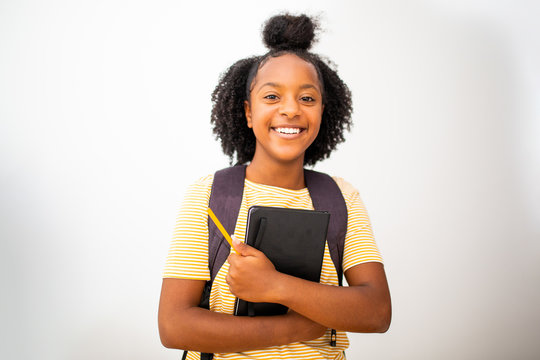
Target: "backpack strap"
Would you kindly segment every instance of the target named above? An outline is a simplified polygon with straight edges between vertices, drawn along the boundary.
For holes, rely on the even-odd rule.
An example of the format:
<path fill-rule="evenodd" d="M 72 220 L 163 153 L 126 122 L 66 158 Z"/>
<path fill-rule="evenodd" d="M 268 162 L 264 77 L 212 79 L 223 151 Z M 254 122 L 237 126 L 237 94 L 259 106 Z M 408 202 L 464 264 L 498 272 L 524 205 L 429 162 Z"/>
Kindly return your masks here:
<path fill-rule="evenodd" d="M 340 189 L 334 180 L 327 174 L 304 169 L 304 177 L 313 205 L 314 209 L 319 210 L 327 211 L 331 213 L 327 235 L 327 241 L 331 258 L 336 269 L 339 286 L 342 286 L 343 276 L 343 266 L 342 268 L 344 244 L 347 228 L 348 215 L 346 204 Z M 337 333 L 335 329 L 331 329 L 331 336 L 330 345 L 335 347 L 337 344 Z"/>
<path fill-rule="evenodd" d="M 342 285 L 343 270 L 342 265 L 344 244 L 347 228 L 347 207 L 340 189 L 336 183 L 329 175 L 311 170 L 304 170 L 305 181 L 315 210 L 327 211 L 331 214 L 328 231 L 327 239 L 330 255 L 337 272 L 339 285 Z M 220 220 L 229 234 L 234 233 L 238 214 L 242 200 L 246 168 L 245 164 L 220 170 L 215 173 L 210 195 L 209 206 Z M 208 220 L 209 237 L 208 252 L 209 266 L 211 278 L 210 285 L 230 253 L 230 247 L 215 224 Z"/>
<path fill-rule="evenodd" d="M 241 165 L 227 168 L 217 171 L 214 175 L 209 202 L 209 206 L 220 221 L 229 234 L 233 234 L 235 229 L 237 219 L 243 195 L 246 166 Z M 212 284 L 219 270 L 226 260 L 230 253 L 230 246 L 212 220 L 208 219 L 208 229 L 209 233 L 208 246 L 208 261 L 211 278 L 205 285 L 199 306 L 208 309 Z M 213 359 L 213 353 L 201 353 L 200 360 L 209 360 Z M 188 352 L 184 351 L 184 358 Z"/>
<path fill-rule="evenodd" d="M 342 286 L 343 270 L 342 266 L 344 245 L 347 228 L 347 224 L 348 216 L 346 204 L 340 189 L 334 180 L 329 175 L 311 170 L 304 170 L 304 176 L 307 187 L 311 197 L 314 209 L 322 211 L 327 211 L 331 213 L 327 236 L 327 241 L 331 258 L 335 266 L 338 278 L 339 286 Z"/>
<path fill-rule="evenodd" d="M 233 234 L 234 232 L 243 195 L 246 166 L 242 165 L 227 168 L 217 171 L 214 176 L 209 202 L 209 206 L 215 214 L 229 234 Z M 210 282 L 213 282 L 217 273 L 229 255 L 230 253 L 230 246 L 221 233 L 213 221 L 209 219 L 208 224 L 209 235 L 208 254 L 210 272 L 211 278 Z"/>
<path fill-rule="evenodd" d="M 330 255 L 336 269 L 339 285 L 342 286 L 343 271 L 342 264 L 345 237 L 347 230 L 347 207 L 340 189 L 336 183 L 329 175 L 311 170 L 304 170 L 305 181 L 315 210 L 330 211 L 330 218 L 327 239 Z M 227 168 L 217 171 L 214 176 L 209 202 L 209 206 L 220 220 L 229 234 L 234 234 L 236 223 L 242 200 L 246 168 L 245 164 Z M 230 254 L 230 247 L 215 224 L 209 218 L 208 225 L 209 236 L 208 249 L 208 261 L 211 279 L 206 284 L 201 300 L 200 306 L 209 309 L 209 301 L 211 288 L 216 275 Z M 201 353 L 201 359 L 212 359 L 213 354 Z M 335 346 L 336 332 L 332 330 L 331 346 Z"/>

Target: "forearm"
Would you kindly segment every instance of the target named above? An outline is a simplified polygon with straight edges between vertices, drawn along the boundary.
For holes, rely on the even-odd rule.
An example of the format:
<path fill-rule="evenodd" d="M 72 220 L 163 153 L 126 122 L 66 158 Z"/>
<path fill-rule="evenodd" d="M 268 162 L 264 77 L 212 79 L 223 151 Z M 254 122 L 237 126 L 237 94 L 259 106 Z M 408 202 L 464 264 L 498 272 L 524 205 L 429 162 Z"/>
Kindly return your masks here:
<path fill-rule="evenodd" d="M 391 312 L 390 297 L 387 287 L 377 289 L 367 284 L 354 286 L 340 287 L 316 283 L 283 274 L 281 274 L 275 293 L 276 298 L 272 300 L 287 306 L 291 309 L 324 326 L 330 328 L 353 332 L 385 332 L 390 324 Z"/>
<path fill-rule="evenodd" d="M 340 287 L 320 284 L 291 276 L 278 272 L 273 265 L 263 253 L 247 245 L 232 241 L 238 254 L 231 254 L 228 259 L 230 266 L 226 279 L 232 293 L 239 298 L 254 302 L 270 302 L 283 304 L 296 312 L 325 327 L 340 330 L 355 332 L 385 332 L 389 326 L 391 314 L 391 307 L 389 291 L 384 269 L 381 263 L 373 262 L 363 263 L 349 268 L 345 274 L 349 287 Z"/>
<path fill-rule="evenodd" d="M 192 307 L 169 315 L 166 319 L 160 319 L 160 334 L 163 344 L 167 347 L 213 353 L 220 352 L 238 352 L 263 348 L 271 346 L 287 344 L 293 342 L 310 340 L 315 337 L 309 326 L 297 326 L 301 323 L 308 324 L 312 322 L 297 314 L 295 316 L 287 315 L 262 317 L 243 317 L 219 313 L 196 307 Z"/>

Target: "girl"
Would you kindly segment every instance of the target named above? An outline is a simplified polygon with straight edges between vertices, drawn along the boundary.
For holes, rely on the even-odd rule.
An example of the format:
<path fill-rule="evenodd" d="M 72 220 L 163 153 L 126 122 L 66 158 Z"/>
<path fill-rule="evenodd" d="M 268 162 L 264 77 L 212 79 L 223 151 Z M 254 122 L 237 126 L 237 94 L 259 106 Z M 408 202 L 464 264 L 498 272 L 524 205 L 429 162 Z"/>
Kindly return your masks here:
<path fill-rule="evenodd" d="M 240 164 L 247 163 L 243 197 L 234 233 L 235 237 L 233 244 L 235 249 L 220 269 L 212 285 L 209 310 L 198 307 L 205 283 L 210 278 L 208 263 L 208 218 L 206 212 L 213 176 L 204 177 L 189 188 L 180 213 L 165 269 L 159 311 L 159 327 L 161 340 L 165 347 L 190 350 L 186 359 L 199 359 L 201 353 L 214 353 L 214 359 L 305 359 L 344 359 L 344 350 L 349 346 L 345 332 L 385 332 L 389 326 L 391 314 L 390 297 L 382 261 L 373 238 L 367 214 L 356 190 L 341 178 L 334 178 L 345 199 L 348 215 L 342 266 L 349 287 L 340 287 L 329 252 L 326 247 L 319 284 L 277 272 L 264 254 L 238 240 L 244 238 L 248 208 L 253 205 L 314 209 L 305 184 L 304 167 L 327 157 L 343 138 L 343 130 L 349 128 L 352 108 L 350 92 L 334 70 L 317 55 L 309 52 L 317 25 L 314 20 L 306 16 L 279 15 L 268 20 L 263 31 L 263 38 L 270 51 L 264 55 L 241 60 L 232 65 L 222 77 L 213 94 L 212 124 L 225 153 Z M 281 303 L 289 308 L 287 315 L 244 317 L 232 315 L 236 297 L 249 301 Z M 336 346 L 330 346 L 331 329 L 338 329 Z"/>

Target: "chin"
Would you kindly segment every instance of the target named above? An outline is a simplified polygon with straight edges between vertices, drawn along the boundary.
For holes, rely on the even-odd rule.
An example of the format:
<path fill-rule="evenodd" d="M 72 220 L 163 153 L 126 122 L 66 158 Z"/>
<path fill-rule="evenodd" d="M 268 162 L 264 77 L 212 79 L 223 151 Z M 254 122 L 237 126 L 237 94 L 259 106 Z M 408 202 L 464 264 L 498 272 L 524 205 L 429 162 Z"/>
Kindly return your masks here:
<path fill-rule="evenodd" d="M 283 163 L 295 163 L 299 161 L 302 161 L 303 164 L 303 154 L 299 156 L 297 155 L 284 155 L 276 157 L 277 161 Z"/>

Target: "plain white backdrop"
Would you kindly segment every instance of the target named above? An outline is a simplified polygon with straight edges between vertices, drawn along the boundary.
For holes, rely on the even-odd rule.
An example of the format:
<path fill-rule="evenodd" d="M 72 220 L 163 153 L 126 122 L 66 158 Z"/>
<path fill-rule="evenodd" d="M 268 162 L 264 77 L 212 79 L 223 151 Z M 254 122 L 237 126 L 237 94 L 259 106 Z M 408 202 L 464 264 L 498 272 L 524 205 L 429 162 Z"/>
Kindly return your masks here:
<path fill-rule="evenodd" d="M 350 334 L 349 359 L 536 359 L 540 357 L 540 146 L 540 87 L 539 4 L 535 1 L 334 1 L 213 2 L 145 1 L 6 1 L 0 1 L 0 358 L 11 359 L 178 359 L 181 353 L 161 347 L 157 329 L 157 310 L 163 266 L 179 204 L 189 183 L 228 164 L 209 126 L 210 95 L 222 71 L 241 58 L 266 52 L 259 37 L 262 22 L 282 10 L 320 15 L 325 30 L 313 51 L 331 57 L 354 96 L 354 128 L 331 158 L 315 168 L 345 178 L 358 188 L 368 208 L 378 244 L 383 254 L 393 300 L 393 322 L 388 334 Z"/>

